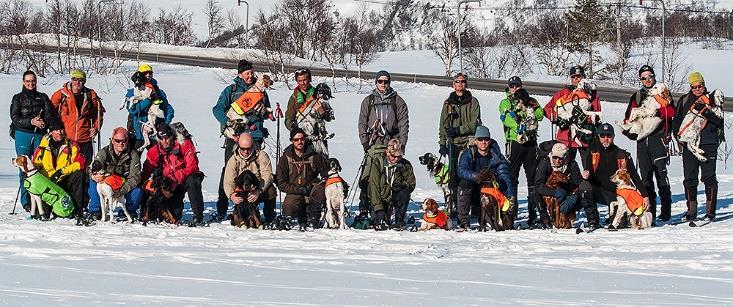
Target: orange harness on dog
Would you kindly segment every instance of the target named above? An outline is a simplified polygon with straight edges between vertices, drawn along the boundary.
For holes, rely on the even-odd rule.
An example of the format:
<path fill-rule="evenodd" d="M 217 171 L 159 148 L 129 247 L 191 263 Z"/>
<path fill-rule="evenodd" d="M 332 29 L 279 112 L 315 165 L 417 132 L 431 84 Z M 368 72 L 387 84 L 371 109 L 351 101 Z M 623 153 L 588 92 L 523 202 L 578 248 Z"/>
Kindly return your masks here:
<path fill-rule="evenodd" d="M 103 183 L 108 184 L 114 191 L 118 191 L 124 184 L 126 179 L 116 174 L 111 175 L 104 178 Z"/>
<path fill-rule="evenodd" d="M 482 187 L 480 191 L 480 193 L 489 195 L 493 197 L 497 202 L 503 212 L 504 212 L 508 211 L 510 206 L 510 202 L 506 196 L 497 188 L 491 187 Z"/>
<path fill-rule="evenodd" d="M 435 215 L 430 215 L 426 212 L 423 216 L 423 220 L 426 222 L 432 223 L 437 225 L 442 228 L 444 228 L 447 223 L 448 218 L 446 213 L 440 210 L 439 209 Z"/>
<path fill-rule="evenodd" d="M 243 115 L 247 113 L 256 107 L 264 97 L 264 92 L 245 92 L 231 104 L 232 109 L 239 115 Z"/>
<path fill-rule="evenodd" d="M 704 103 L 704 109 L 700 111 L 698 114 L 700 114 L 705 111 L 705 109 L 710 109 L 710 99 L 705 95 L 699 96 L 695 103 L 691 103 L 690 111 L 698 101 L 700 101 Z M 678 134 L 678 136 L 682 136 L 684 133 L 694 121 L 690 121 L 686 126 L 680 127 Z M 703 123 L 702 128 L 699 130 L 701 131 L 704 129 L 707 124 L 707 120 L 706 119 Z"/>
<path fill-rule="evenodd" d="M 332 184 L 337 183 L 343 182 L 343 180 L 341 177 L 337 176 L 338 177 L 331 177 L 327 178 L 326 182 L 325 182 L 324 186 L 327 187 Z"/>
<path fill-rule="evenodd" d="M 632 213 L 640 217 L 644 213 L 643 206 L 643 198 L 639 191 L 635 189 L 625 188 L 617 188 L 616 193 L 623 198 L 627 206 Z"/>
<path fill-rule="evenodd" d="M 556 100 L 556 106 L 562 106 L 569 102 L 582 99 L 590 100 L 589 96 L 585 91 L 581 90 L 574 90 L 564 95 Z"/>

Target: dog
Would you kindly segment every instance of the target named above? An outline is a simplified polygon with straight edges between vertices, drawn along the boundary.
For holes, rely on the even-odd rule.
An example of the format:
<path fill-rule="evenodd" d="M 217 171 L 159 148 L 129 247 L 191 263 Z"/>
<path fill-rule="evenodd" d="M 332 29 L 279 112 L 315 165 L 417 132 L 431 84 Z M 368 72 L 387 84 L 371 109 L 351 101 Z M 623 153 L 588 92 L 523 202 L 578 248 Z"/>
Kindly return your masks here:
<path fill-rule="evenodd" d="M 115 198 L 114 195 L 115 190 L 119 189 L 124 181 L 121 177 L 115 174 L 111 174 L 105 171 L 103 163 L 99 161 L 93 161 L 90 166 L 90 174 L 94 175 L 99 174 L 105 177 L 104 181 L 97 183 L 96 188 L 100 201 L 102 217 L 101 222 L 107 221 L 106 220 L 107 213 L 109 213 L 109 222 L 114 223 L 115 210 L 119 207 L 122 209 L 128 221 L 132 223 L 133 220 L 126 207 L 126 200 L 123 194 Z"/>
<path fill-rule="evenodd" d="M 566 128 L 570 129 L 570 135 L 578 145 L 583 145 L 577 137 L 581 135 L 592 136 L 594 132 L 589 126 L 593 126 L 602 121 L 602 113 L 591 111 L 591 106 L 590 95 L 597 87 L 587 79 L 582 79 L 572 91 L 571 93 L 562 97 L 557 100 L 556 110 L 558 119 L 561 119 L 568 123 Z M 566 129 L 561 126 L 560 129 Z"/>
<path fill-rule="evenodd" d="M 340 163 L 336 158 L 330 158 L 329 161 L 330 168 L 328 172 L 328 177 L 325 183 L 326 207 L 326 211 L 322 213 L 321 221 L 325 219 L 326 227 L 331 228 L 346 229 L 347 227 L 345 220 L 346 210 L 344 200 L 346 194 L 348 194 L 347 190 L 347 186 L 339 174 L 342 170 Z"/>
<path fill-rule="evenodd" d="M 26 185 L 26 181 L 33 176 L 42 176 L 35 167 L 32 161 L 27 155 L 22 155 L 12 159 L 12 165 L 19 168 L 25 175 L 26 179 L 23 184 Z M 46 211 L 44 209 L 44 205 L 40 195 L 37 195 L 29 192 L 31 204 L 30 214 L 33 219 L 47 220 Z"/>
<path fill-rule="evenodd" d="M 572 227 L 575 220 L 576 214 L 574 210 L 566 214 L 561 211 L 561 204 L 555 197 L 549 196 L 543 196 L 543 200 L 546 205 L 552 220 L 553 227 L 560 229 L 568 229 Z M 546 182 L 546 185 L 551 188 L 558 188 L 569 182 L 569 177 L 561 172 L 559 171 L 553 171 L 548 178 Z"/>
<path fill-rule="evenodd" d="M 237 227 L 245 229 L 250 228 L 263 229 L 264 227 L 260 217 L 257 199 L 253 202 L 249 202 L 247 198 L 250 192 L 260 189 L 260 182 L 254 173 L 248 170 L 246 170 L 235 178 L 235 192 L 240 197 L 244 198 L 243 202 L 239 204 L 235 204 L 232 214 L 231 225 Z"/>
<path fill-rule="evenodd" d="M 699 161 L 704 162 L 708 160 L 704 151 L 699 147 L 700 143 L 700 134 L 707 124 L 707 120 L 701 113 L 706 110 L 704 108 L 702 112 L 700 112 L 693 109 L 684 116 L 678 132 L 678 141 L 685 144 L 688 149 Z M 713 98 L 711 102 L 708 96 L 704 95 L 699 98 L 707 102 L 705 108 L 709 110 L 719 117 L 723 117 L 722 109 L 724 102 L 724 97 L 722 91 L 715 89 L 712 94 Z"/>
<path fill-rule="evenodd" d="M 120 107 L 120 111 L 125 107 L 129 109 L 133 107 L 136 104 L 148 98 L 152 103 L 148 109 L 147 114 L 147 121 L 141 122 L 142 126 L 142 133 L 144 144 L 137 149 L 141 152 L 151 144 L 150 135 L 156 132 L 155 125 L 165 118 L 165 114 L 159 105 L 163 102 L 158 86 L 148 81 L 144 74 L 140 72 L 135 72 L 130 79 L 133 81 L 133 95 L 125 100 Z"/>
<path fill-rule="evenodd" d="M 296 111 L 296 120 L 297 126 L 304 130 L 315 151 L 325 156 L 329 156 L 327 145 L 327 141 L 336 135 L 333 133 L 328 133 L 326 129 L 325 122 L 335 119 L 334 112 L 328 100 L 333 99 L 330 87 L 324 83 L 320 83 L 316 87 L 315 101 L 309 104 L 304 109 Z"/>
<path fill-rule="evenodd" d="M 434 229 L 440 229 L 449 230 L 453 229 L 452 219 L 443 211 L 439 209 L 438 204 L 434 199 L 428 198 L 423 202 L 422 207 L 424 212 L 421 224 L 419 230 L 422 231 L 426 231 Z"/>
<path fill-rule="evenodd" d="M 273 83 L 269 75 L 264 74 L 260 76 L 255 83 L 245 92 L 233 102 L 226 114 L 227 122 L 222 134 L 229 138 L 249 130 L 250 117 L 255 116 L 270 117 L 272 120 L 272 109 L 263 104 L 266 90 L 270 89 Z"/>
<path fill-rule="evenodd" d="M 485 169 L 479 172 L 478 179 L 480 186 L 480 200 L 481 208 L 479 222 L 479 231 L 487 231 L 487 226 L 496 231 L 501 231 L 513 229 L 514 219 L 511 213 L 511 201 L 499 190 L 497 180 L 494 173 L 491 170 Z"/>
<path fill-rule="evenodd" d="M 641 103 L 641 105 L 631 109 L 627 120 L 619 121 L 616 122 L 620 128 L 632 134 L 636 134 L 638 140 L 643 139 L 656 130 L 662 120 L 656 113 L 661 107 L 673 103 L 668 90 L 663 83 L 657 83 L 648 91 L 648 95 Z"/>
<path fill-rule="evenodd" d="M 616 190 L 617 196 L 616 201 L 611 203 L 609 212 L 610 216 L 614 216 L 613 222 L 609 227 L 610 230 L 617 229 L 621 223 L 624 215 L 628 215 L 630 225 L 635 229 L 645 229 L 651 227 L 652 221 L 652 214 L 643 208 L 643 199 L 640 193 L 633 185 L 630 175 L 626 169 L 620 168 L 612 175 L 610 180 L 618 186 Z"/>
<path fill-rule="evenodd" d="M 167 200 L 173 196 L 174 186 L 174 182 L 169 178 L 162 175 L 162 167 L 156 167 L 151 178 L 145 184 L 145 190 L 149 195 L 145 208 L 142 211 L 142 225 L 146 226 L 149 221 L 157 222 L 162 221 L 176 226 L 180 224 L 180 222 L 171 212 L 167 206 Z"/>
<path fill-rule="evenodd" d="M 420 164 L 426 166 L 427 169 L 430 175 L 441 189 L 443 193 L 444 199 L 444 203 L 448 204 L 451 196 L 451 191 L 449 186 L 450 178 L 449 168 L 448 164 L 442 163 L 434 154 L 430 153 L 425 153 L 424 155 L 419 157 Z"/>

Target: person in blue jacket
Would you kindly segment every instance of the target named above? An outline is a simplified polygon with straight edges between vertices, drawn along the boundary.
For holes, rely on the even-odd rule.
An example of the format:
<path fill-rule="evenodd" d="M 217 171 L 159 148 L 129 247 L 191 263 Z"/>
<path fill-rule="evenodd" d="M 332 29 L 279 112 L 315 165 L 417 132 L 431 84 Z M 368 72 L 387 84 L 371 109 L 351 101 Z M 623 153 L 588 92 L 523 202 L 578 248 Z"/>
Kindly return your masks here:
<path fill-rule="evenodd" d="M 457 202 L 458 208 L 458 219 L 460 227 L 466 229 L 470 226 L 470 221 L 469 212 L 473 206 L 475 210 L 479 210 L 480 187 L 477 178 L 481 170 L 488 169 L 493 171 L 499 183 L 499 189 L 503 193 L 511 200 L 512 206 L 516 206 L 516 186 L 513 185 L 509 173 L 509 166 L 508 162 L 500 150 L 498 143 L 492 139 L 488 128 L 484 126 L 478 126 L 476 129 L 474 145 L 468 147 L 460 153 L 457 170 L 459 179 Z"/>
<path fill-rule="evenodd" d="M 153 103 L 158 103 L 160 108 L 164 115 L 164 119 L 165 124 L 170 124 L 174 116 L 174 109 L 170 104 L 164 91 L 157 86 L 157 81 L 153 76 L 153 70 L 151 66 L 147 64 L 141 64 L 137 71 L 145 75 L 146 81 L 152 83 L 156 91 L 155 97 L 161 101 L 153 101 L 153 99 L 148 98 L 133 104 L 127 104 L 127 109 L 129 113 L 127 128 L 135 138 L 135 143 L 130 145 L 134 148 L 140 148 L 143 144 L 143 127 L 142 123 L 148 121 L 148 111 Z M 134 88 L 130 88 L 126 94 L 126 101 L 134 96 Z"/>

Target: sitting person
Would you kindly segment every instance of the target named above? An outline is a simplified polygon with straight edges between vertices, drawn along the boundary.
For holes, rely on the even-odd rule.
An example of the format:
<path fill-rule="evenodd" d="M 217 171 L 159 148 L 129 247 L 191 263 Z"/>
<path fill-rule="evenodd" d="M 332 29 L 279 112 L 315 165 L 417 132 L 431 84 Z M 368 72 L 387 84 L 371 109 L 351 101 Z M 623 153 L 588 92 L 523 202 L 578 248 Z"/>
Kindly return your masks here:
<path fill-rule="evenodd" d="M 370 160 L 372 164 L 369 168 L 368 187 L 368 192 L 374 218 L 373 224 L 375 230 L 386 230 L 391 216 L 394 213 L 394 222 L 388 227 L 397 230 L 401 230 L 406 226 L 405 219 L 408 205 L 410 198 L 410 194 L 414 191 L 416 184 L 416 180 L 412 166 L 409 161 L 402 157 L 402 143 L 397 139 L 393 139 L 388 142 L 386 150 L 375 154 Z"/>
<path fill-rule="evenodd" d="M 538 195 L 538 201 L 540 205 L 540 227 L 545 228 L 550 228 L 550 221 L 548 213 L 548 205 L 544 200 L 544 196 L 553 197 L 561 204 L 561 211 L 566 214 L 572 211 L 577 211 L 579 202 L 577 192 L 578 187 L 582 181 L 580 169 L 576 161 L 568 159 L 568 149 L 566 145 L 562 143 L 555 143 L 547 156 L 541 158 L 536 171 L 534 186 Z M 568 177 L 568 182 L 554 187 L 547 186 L 548 179 L 555 171 L 559 172 Z"/>
<path fill-rule="evenodd" d="M 110 144 L 102 148 L 97 154 L 92 164 L 99 162 L 105 175 L 98 172 L 90 174 L 88 193 L 90 201 L 88 207 L 89 214 L 99 217 L 101 213 L 100 199 L 97 189 L 97 183 L 102 183 L 110 176 L 119 176 L 123 181 L 121 187 L 115 190 L 113 197 L 125 196 L 126 206 L 133 219 L 136 217 L 136 213 L 140 206 L 143 194 L 142 189 L 138 187 L 141 173 L 140 153 L 131 146 L 128 132 L 125 128 L 119 127 L 114 129 L 110 140 Z"/>
<path fill-rule="evenodd" d="M 476 129 L 474 145 L 468 147 L 460 153 L 457 172 L 460 179 L 458 187 L 458 217 L 460 228 L 467 229 L 470 225 L 470 221 L 469 212 L 473 206 L 479 206 L 480 189 L 478 175 L 481 170 L 488 169 L 492 171 L 499 182 L 499 190 L 508 197 L 512 206 L 516 206 L 516 198 L 512 195 L 516 195 L 516 188 L 512 183 L 509 173 L 508 162 L 501 152 L 497 142 L 491 138 L 489 129 L 484 126 L 478 126 Z"/>
<path fill-rule="evenodd" d="M 52 118 L 49 125 L 49 133 L 43 137 L 33 156 L 33 163 L 38 170 L 42 174 L 58 185 L 71 196 L 75 206 L 74 212 L 71 216 L 75 218 L 80 218 L 86 205 L 87 200 L 85 191 L 86 187 L 86 177 L 82 168 L 85 163 L 85 159 L 76 143 L 67 138 L 63 124 L 56 118 Z"/>
<path fill-rule="evenodd" d="M 143 167 L 142 175 L 143 181 L 149 180 L 156 168 L 162 168 L 162 174 L 173 182 L 173 192 L 171 197 L 166 200 L 166 206 L 175 217 L 180 221 L 182 216 L 184 206 L 183 199 L 187 192 L 193 214 L 192 226 L 203 226 L 203 208 L 202 182 L 205 176 L 199 169 L 199 163 L 195 146 L 189 138 L 178 142 L 174 130 L 168 125 L 162 124 L 157 127 L 158 142 L 149 149 Z"/>

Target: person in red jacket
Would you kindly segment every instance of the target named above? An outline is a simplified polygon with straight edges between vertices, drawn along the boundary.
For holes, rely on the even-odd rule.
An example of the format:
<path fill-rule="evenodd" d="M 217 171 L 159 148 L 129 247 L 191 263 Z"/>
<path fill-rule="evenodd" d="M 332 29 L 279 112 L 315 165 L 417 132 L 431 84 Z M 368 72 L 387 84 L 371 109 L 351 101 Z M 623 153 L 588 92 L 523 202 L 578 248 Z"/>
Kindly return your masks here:
<path fill-rule="evenodd" d="M 160 124 L 157 128 L 159 141 L 148 150 L 142 173 L 143 182 L 150 178 L 156 168 L 161 167 L 163 175 L 174 183 L 173 196 L 167 200 L 167 207 L 180 221 L 184 205 L 182 200 L 187 192 L 193 213 L 193 226 L 203 225 L 203 206 L 202 183 L 204 175 L 199 169 L 199 163 L 195 146 L 189 138 L 177 142 L 176 134 L 172 128 L 165 124 Z"/>
<path fill-rule="evenodd" d="M 580 151 L 582 164 L 586 164 L 584 160 L 588 153 L 589 143 L 584 141 L 575 139 L 570 134 L 570 128 L 561 128 L 563 125 L 559 121 L 556 109 L 558 99 L 559 99 L 569 94 L 575 89 L 582 79 L 586 78 L 585 72 L 583 67 L 578 65 L 570 68 L 570 75 L 571 85 L 567 86 L 555 93 L 551 99 L 544 107 L 545 116 L 555 125 L 559 125 L 555 138 L 559 142 L 565 144 L 569 149 L 567 159 L 574 160 L 578 151 Z M 599 96 L 596 90 L 592 90 L 589 96 L 589 100 L 591 104 L 591 111 L 596 112 L 600 112 L 601 108 Z"/>

